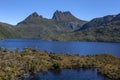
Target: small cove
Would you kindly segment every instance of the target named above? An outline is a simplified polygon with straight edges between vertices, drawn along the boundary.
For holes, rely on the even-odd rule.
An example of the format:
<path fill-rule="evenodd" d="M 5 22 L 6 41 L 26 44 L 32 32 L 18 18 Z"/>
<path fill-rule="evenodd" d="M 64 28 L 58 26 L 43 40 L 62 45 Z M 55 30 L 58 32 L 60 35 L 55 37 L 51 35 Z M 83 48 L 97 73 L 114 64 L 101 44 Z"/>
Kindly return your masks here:
<path fill-rule="evenodd" d="M 31 77 L 27 77 L 23 80 L 112 80 L 108 78 L 101 75 L 97 73 L 97 69 L 91 68 L 93 69 L 84 69 L 82 68 L 78 70 L 72 69 L 64 69 L 60 71 L 50 71 L 41 73 L 37 73 L 34 77 L 30 78 Z"/>

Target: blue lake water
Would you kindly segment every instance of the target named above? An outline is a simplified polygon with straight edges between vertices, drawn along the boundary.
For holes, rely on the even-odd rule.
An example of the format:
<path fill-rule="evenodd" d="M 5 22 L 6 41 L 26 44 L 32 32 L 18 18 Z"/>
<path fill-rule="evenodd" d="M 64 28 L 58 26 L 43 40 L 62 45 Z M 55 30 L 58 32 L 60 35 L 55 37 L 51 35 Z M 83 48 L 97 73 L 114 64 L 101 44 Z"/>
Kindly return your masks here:
<path fill-rule="evenodd" d="M 63 70 L 59 72 L 55 72 L 51 71 L 53 72 L 50 71 L 36 74 L 35 76 L 31 78 L 29 77 L 25 78 L 25 80 L 110 80 L 112 79 L 108 79 L 108 78 L 101 75 L 97 73 L 97 69 L 81 69 L 77 70 L 69 69 L 63 69 Z"/>
<path fill-rule="evenodd" d="M 45 50 L 49 52 L 62 53 L 81 54 L 80 55 L 97 54 L 109 53 L 116 56 L 120 57 L 120 43 L 113 43 L 97 42 L 78 42 L 70 41 L 66 42 L 58 41 L 47 41 L 36 39 L 7 39 L 3 40 L 0 40 L 0 47 L 4 47 L 9 49 L 11 50 L 15 50 L 13 49 L 20 48 L 18 49 L 23 50 L 25 48 L 32 48 L 41 50 Z M 36 74 L 34 78 L 33 79 L 31 78 L 27 78 L 24 80 L 111 80 L 99 74 L 97 74 L 97 70 L 95 69 L 89 69 L 85 70 L 83 69 L 77 70 L 69 69 L 65 69 L 59 72 L 53 72 L 47 71 L 49 72 L 40 73 Z"/>
<path fill-rule="evenodd" d="M 47 41 L 36 39 L 7 39 L 3 40 L 0 40 L 0 47 L 4 47 L 10 49 L 10 50 L 14 50 L 15 48 L 19 48 L 21 50 L 25 48 L 32 48 L 41 50 L 45 50 L 49 52 L 62 53 L 67 53 L 78 54 L 82 55 L 93 54 L 97 54 L 108 53 L 112 54 L 116 56 L 120 56 L 120 43 L 113 43 L 97 42 L 80 42 L 70 41 L 66 42 L 58 41 Z"/>

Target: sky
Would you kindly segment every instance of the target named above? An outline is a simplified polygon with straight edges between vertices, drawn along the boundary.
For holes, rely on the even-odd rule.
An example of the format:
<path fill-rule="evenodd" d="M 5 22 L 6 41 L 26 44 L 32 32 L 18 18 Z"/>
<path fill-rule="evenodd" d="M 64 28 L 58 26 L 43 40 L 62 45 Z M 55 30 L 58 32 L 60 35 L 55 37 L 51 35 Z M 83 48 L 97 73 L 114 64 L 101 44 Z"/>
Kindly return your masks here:
<path fill-rule="evenodd" d="M 7 23 L 14 25 L 15 25 L 19 22 L 23 20 L 29 15 L 34 12 L 36 12 L 40 15 L 41 15 L 46 18 L 52 18 L 53 14 L 56 10 L 63 11 L 69 11 L 75 16 L 80 19 L 89 21 L 90 20 L 97 17 L 101 17 L 107 15 L 112 15 L 120 13 L 120 0 L 0 0 L 0 22 L 4 22 Z"/>

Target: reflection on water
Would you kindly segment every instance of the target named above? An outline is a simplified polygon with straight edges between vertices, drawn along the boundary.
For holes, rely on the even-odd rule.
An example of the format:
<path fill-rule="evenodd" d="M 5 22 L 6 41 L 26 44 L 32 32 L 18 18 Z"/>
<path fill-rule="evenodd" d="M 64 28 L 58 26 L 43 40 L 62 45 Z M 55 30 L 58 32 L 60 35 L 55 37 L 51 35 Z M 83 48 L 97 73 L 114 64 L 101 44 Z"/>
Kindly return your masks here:
<path fill-rule="evenodd" d="M 24 80 L 111 80 L 109 79 L 108 78 L 103 76 L 99 74 L 97 74 L 97 69 L 81 69 L 77 70 L 69 69 L 64 69 L 58 72 L 56 71 L 54 71 L 51 72 L 51 71 L 35 74 L 37 75 L 33 78 L 27 78 Z"/>

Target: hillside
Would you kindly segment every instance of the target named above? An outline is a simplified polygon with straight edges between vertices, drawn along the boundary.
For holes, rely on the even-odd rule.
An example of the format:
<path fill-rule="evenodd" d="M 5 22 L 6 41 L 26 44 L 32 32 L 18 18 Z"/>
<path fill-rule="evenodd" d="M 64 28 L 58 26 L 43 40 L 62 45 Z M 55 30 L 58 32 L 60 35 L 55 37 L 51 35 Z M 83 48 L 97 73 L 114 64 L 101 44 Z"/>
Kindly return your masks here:
<path fill-rule="evenodd" d="M 94 23 L 93 20 L 92 20 L 84 25 L 83 26 L 83 27 L 79 29 L 75 32 L 64 34 L 59 35 L 59 37 L 55 36 L 53 36 L 50 38 L 46 37 L 46 39 L 61 40 L 65 41 L 69 40 L 76 41 L 93 41 L 108 42 L 120 42 L 120 19 L 118 19 L 118 15 L 115 16 L 117 17 L 115 17 L 108 22 L 104 22 L 103 20 L 99 22 L 98 21 L 100 20 L 98 17 L 97 23 L 96 21 Z M 101 25 L 98 23 L 102 23 Z M 93 19 L 95 20 L 97 19 Z"/>
<path fill-rule="evenodd" d="M 120 42 L 120 14 L 116 15 L 110 15 L 98 18 L 96 18 L 88 22 L 81 27 L 77 30 L 73 32 L 69 33 L 63 33 L 59 35 L 47 37 L 43 37 L 46 39 L 58 40 L 67 41 L 69 40 L 74 41 L 93 41 L 108 42 Z"/>
<path fill-rule="evenodd" d="M 4 23 L 0 23 L 0 39 L 9 38 L 16 38 L 21 36 L 15 31 L 15 30 L 12 25 L 11 25 Z"/>
<path fill-rule="evenodd" d="M 44 18 L 41 16 L 40 16 L 35 12 L 33 13 L 24 20 L 17 24 L 16 26 L 16 30 L 22 34 L 24 38 L 42 38 L 51 36 L 55 36 L 56 34 L 59 35 L 62 33 L 67 33 L 72 32 L 78 29 L 84 24 L 86 23 L 86 21 L 80 20 L 73 16 L 70 12 L 65 12 L 57 11 L 53 14 L 53 18 L 51 19 Z"/>

